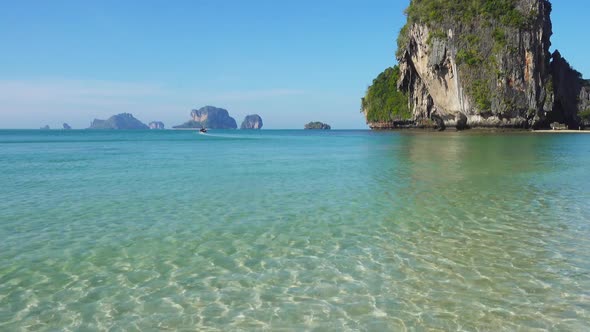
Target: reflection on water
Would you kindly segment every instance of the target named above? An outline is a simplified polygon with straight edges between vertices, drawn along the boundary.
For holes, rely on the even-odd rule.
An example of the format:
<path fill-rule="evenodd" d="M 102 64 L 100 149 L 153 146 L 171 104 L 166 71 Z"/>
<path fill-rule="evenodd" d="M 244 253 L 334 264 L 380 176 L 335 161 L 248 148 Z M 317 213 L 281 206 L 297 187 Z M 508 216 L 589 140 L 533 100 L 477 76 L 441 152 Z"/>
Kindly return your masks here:
<path fill-rule="evenodd" d="M 399 258 L 399 273 L 406 278 L 391 290 L 396 298 L 405 300 L 407 309 L 415 313 L 412 325 L 472 330 L 483 327 L 494 329 L 540 328 L 582 330 L 588 325 L 587 310 L 590 303 L 590 278 L 587 261 L 577 255 L 588 257 L 590 242 L 580 239 L 580 227 L 588 221 L 588 201 L 572 201 L 569 192 L 577 183 L 561 176 L 568 174 L 561 165 L 550 160 L 551 143 L 532 136 L 513 135 L 505 136 L 468 136 L 456 133 L 444 135 L 409 134 L 391 137 L 390 153 L 378 152 L 375 158 L 382 158 L 381 163 L 397 166 L 384 172 L 379 162 L 371 170 L 376 182 L 397 188 L 397 193 L 389 196 L 395 208 L 384 222 L 383 229 L 391 238 L 391 248 Z M 555 177 L 562 180 L 561 191 L 552 184 Z M 574 211 L 565 214 L 564 206 Z M 380 185 L 376 190 L 389 190 Z"/>
<path fill-rule="evenodd" d="M 223 140 L 179 132 L 145 133 L 66 133 L 48 144 L 44 133 L 3 134 L 0 145 L 0 172 L 11 176 L 0 177 L 0 263 L 0 330 L 159 330 L 163 329 L 206 330 L 536 330 L 584 331 L 590 324 L 590 203 L 590 190 L 584 185 L 590 160 L 590 140 L 579 136 L 556 135 L 453 133 L 387 133 L 353 132 L 314 133 L 265 131 L 252 134 L 258 139 L 243 139 L 225 131 Z"/>

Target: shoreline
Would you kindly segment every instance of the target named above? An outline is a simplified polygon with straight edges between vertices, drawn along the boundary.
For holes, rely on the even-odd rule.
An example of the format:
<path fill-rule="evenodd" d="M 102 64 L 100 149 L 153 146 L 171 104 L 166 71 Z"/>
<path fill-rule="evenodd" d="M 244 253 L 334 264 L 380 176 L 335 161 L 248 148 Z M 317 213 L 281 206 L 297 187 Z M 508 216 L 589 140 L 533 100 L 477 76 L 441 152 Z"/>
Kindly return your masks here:
<path fill-rule="evenodd" d="M 544 130 L 534 130 L 531 132 L 538 133 L 556 133 L 554 134 L 563 133 L 573 133 L 586 134 L 590 134 L 590 130 L 555 130 L 548 129 Z"/>
<path fill-rule="evenodd" d="M 393 128 L 383 129 L 369 128 L 370 131 L 379 132 L 386 132 L 391 131 L 395 132 L 422 133 L 420 132 L 429 133 L 459 133 L 457 132 L 474 133 L 536 133 L 569 134 L 590 134 L 590 129 L 578 130 L 563 130 L 541 129 L 537 130 L 521 128 L 504 128 L 500 127 L 496 128 L 490 127 L 478 127 L 460 130 L 453 127 L 449 127 L 441 131 L 431 128 Z"/>

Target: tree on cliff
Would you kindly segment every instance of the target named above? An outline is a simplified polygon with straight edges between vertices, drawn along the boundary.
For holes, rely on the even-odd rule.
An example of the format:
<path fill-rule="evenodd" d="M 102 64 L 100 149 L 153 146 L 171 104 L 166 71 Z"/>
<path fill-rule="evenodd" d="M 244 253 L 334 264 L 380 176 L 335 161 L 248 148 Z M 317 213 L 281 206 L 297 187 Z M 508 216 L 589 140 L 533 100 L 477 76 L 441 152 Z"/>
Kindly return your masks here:
<path fill-rule="evenodd" d="M 399 77 L 399 66 L 394 66 L 387 69 L 378 76 L 367 90 L 366 94 L 361 103 L 361 111 L 365 113 L 368 122 L 380 122 L 401 121 L 411 119 L 411 114 L 408 107 L 408 95 L 398 90 L 397 85 Z"/>

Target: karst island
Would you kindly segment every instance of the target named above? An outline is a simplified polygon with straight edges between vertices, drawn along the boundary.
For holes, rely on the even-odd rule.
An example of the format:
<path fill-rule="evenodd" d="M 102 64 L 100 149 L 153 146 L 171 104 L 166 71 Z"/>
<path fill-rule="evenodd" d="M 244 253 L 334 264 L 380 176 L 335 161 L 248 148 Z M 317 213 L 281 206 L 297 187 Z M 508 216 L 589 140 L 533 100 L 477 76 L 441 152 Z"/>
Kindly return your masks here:
<path fill-rule="evenodd" d="M 407 21 L 397 36 L 397 64 L 381 73 L 372 83 L 361 102 L 361 108 L 371 129 L 420 128 L 435 128 L 441 130 L 450 127 L 458 129 L 475 128 L 509 128 L 544 129 L 557 126 L 576 130 L 590 127 L 590 81 L 583 79 L 581 74 L 573 68 L 558 50 L 550 52 L 552 32 L 551 12 L 553 7 L 548 0 L 412 0 L 406 11 Z"/>

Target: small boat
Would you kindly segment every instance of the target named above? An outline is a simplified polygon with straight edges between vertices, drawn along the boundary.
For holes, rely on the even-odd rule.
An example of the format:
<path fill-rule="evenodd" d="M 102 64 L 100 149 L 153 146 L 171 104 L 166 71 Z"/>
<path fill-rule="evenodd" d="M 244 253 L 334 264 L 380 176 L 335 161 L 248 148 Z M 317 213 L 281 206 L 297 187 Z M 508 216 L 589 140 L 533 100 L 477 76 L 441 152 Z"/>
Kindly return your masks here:
<path fill-rule="evenodd" d="M 198 131 L 201 133 L 207 133 L 208 130 L 206 128 L 202 128 Z"/>

